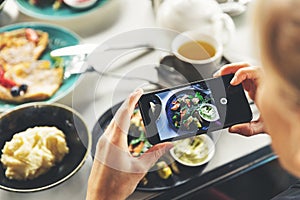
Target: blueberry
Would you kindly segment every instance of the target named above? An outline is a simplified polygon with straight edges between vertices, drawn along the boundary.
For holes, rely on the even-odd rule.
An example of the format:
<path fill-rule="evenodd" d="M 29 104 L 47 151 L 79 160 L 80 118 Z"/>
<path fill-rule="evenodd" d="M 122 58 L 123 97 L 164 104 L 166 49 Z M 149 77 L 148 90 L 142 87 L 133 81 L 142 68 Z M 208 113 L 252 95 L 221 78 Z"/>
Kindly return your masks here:
<path fill-rule="evenodd" d="M 20 95 L 20 88 L 18 86 L 14 86 L 13 88 L 12 86 L 10 93 L 11 91 L 11 95 L 15 97 Z"/>
<path fill-rule="evenodd" d="M 21 84 L 19 87 L 20 91 L 23 91 L 25 93 L 27 91 L 28 87 L 29 86 L 25 84 Z"/>

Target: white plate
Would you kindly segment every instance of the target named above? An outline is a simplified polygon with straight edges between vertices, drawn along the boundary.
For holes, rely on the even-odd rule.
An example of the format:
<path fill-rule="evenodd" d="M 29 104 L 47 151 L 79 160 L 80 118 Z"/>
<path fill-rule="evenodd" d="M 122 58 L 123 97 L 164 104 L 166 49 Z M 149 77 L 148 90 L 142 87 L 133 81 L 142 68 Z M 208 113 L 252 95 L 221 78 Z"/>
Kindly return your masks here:
<path fill-rule="evenodd" d="M 193 138 L 188 138 L 174 142 L 174 146 L 170 151 L 170 153 L 175 160 L 180 163 L 186 166 L 190 166 L 193 167 L 202 165 L 208 162 L 213 158 L 215 151 L 215 145 L 213 141 L 208 135 L 204 134 L 200 135 L 194 137 L 200 137 L 203 139 L 204 143 L 204 148 L 207 148 L 207 157 L 203 160 L 201 162 L 195 163 L 189 163 L 181 160 L 175 153 L 175 149 L 177 146 L 178 145 L 183 142 L 186 142 L 186 140 L 190 140 Z"/>

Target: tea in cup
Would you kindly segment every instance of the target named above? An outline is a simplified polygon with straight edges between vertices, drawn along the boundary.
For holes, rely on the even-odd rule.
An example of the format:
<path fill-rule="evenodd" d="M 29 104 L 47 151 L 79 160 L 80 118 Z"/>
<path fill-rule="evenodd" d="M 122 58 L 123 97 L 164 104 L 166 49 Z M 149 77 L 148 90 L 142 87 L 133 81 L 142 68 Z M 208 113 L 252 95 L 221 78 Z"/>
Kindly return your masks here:
<path fill-rule="evenodd" d="M 187 31 L 189 32 L 184 32 L 176 36 L 172 43 L 172 51 L 175 56 L 182 61 L 189 63 L 194 67 L 203 78 L 211 78 L 214 72 L 215 72 L 219 69 L 221 60 L 223 53 L 223 46 L 222 42 L 218 41 L 214 37 L 195 31 Z M 185 69 L 188 70 L 190 69 Z"/>

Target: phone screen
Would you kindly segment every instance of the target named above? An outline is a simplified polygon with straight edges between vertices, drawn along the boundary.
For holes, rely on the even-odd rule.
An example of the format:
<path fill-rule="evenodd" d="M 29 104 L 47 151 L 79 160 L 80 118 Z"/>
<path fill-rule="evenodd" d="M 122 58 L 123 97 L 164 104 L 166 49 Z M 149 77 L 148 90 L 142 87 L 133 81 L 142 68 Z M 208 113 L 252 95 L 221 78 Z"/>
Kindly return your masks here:
<path fill-rule="evenodd" d="M 139 105 L 146 130 L 146 135 L 149 139 L 150 142 L 157 143 L 157 142 L 183 138 L 214 131 L 239 123 L 250 121 L 252 118 L 252 113 L 245 95 L 242 85 L 234 86 L 230 86 L 230 81 L 234 75 L 230 74 L 222 77 L 196 82 L 190 84 L 162 90 L 145 94 L 140 98 Z"/>

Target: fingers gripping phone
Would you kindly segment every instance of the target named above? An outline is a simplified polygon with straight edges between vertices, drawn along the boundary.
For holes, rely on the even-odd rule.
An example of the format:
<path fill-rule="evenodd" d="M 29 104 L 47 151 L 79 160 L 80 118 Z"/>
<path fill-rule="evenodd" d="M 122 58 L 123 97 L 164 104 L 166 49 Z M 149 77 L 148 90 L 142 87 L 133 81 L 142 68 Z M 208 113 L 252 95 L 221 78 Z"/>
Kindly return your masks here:
<path fill-rule="evenodd" d="M 222 129 L 237 124 L 251 121 L 252 117 L 252 113 L 247 99 L 245 93 L 241 84 L 234 86 L 229 84 L 234 75 L 230 74 L 220 77 L 201 81 L 162 90 L 146 93 L 141 97 L 138 103 L 146 130 L 146 136 L 149 141 L 154 144 L 166 141 L 181 139 Z"/>

